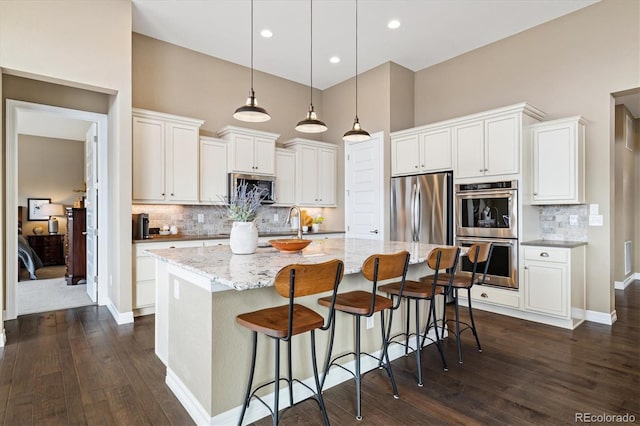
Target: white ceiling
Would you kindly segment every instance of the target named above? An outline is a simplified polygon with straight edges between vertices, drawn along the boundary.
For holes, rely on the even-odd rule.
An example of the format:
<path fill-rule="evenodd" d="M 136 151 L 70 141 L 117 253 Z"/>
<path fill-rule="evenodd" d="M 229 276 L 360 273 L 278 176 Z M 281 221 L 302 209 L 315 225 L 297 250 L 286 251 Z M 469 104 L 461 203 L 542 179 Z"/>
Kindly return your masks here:
<path fill-rule="evenodd" d="M 391 60 L 413 71 L 417 71 L 590 5 L 599 0 L 360 0 L 358 4 L 359 36 L 358 71 L 363 72 Z M 250 67 L 250 0 L 133 0 L 133 31 L 235 63 Z M 309 21 L 310 2 L 303 0 L 254 0 L 254 67 L 258 70 L 308 85 L 310 68 Z M 326 89 L 355 75 L 355 0 L 315 0 L 313 4 L 314 17 L 313 52 L 313 84 L 315 88 Z M 401 21 L 400 29 L 390 30 L 386 25 L 391 18 Z M 269 40 L 258 35 L 265 27 L 275 33 Z M 329 58 L 335 55 L 341 58 L 340 64 L 330 64 Z"/>

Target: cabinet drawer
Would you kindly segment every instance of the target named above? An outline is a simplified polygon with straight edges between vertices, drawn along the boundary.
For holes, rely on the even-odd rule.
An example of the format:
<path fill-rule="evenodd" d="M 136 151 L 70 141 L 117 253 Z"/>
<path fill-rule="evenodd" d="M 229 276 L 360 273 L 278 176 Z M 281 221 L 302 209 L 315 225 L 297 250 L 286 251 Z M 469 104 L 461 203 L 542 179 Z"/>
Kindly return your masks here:
<path fill-rule="evenodd" d="M 545 261 L 552 262 L 559 262 L 566 263 L 568 260 L 568 251 L 563 249 L 558 249 L 543 247 L 524 247 L 524 254 L 525 260 Z"/>
<path fill-rule="evenodd" d="M 141 281 L 150 280 L 155 280 L 156 276 L 155 270 L 156 266 L 156 259 L 151 256 L 141 256 L 136 259 L 136 265 L 135 278 L 137 282 Z"/>
<path fill-rule="evenodd" d="M 481 301 L 483 302 L 519 308 L 519 293 L 511 290 L 504 290 L 486 286 L 473 286 L 471 289 L 471 296 L 473 300 Z"/>

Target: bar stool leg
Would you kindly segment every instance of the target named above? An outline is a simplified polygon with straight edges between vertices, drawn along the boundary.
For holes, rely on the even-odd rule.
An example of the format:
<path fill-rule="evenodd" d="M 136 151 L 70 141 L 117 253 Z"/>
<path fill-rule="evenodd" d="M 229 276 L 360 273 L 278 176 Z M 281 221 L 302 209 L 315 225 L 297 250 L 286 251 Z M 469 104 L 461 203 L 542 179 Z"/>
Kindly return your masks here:
<path fill-rule="evenodd" d="M 241 426 L 245 414 L 249 404 L 250 397 L 252 384 L 254 376 L 255 368 L 256 357 L 257 345 L 257 332 L 253 331 L 252 334 L 253 347 L 252 348 L 252 359 L 251 363 L 250 372 L 244 404 L 238 423 L 239 426 Z"/>
<path fill-rule="evenodd" d="M 393 391 L 393 395 L 395 399 L 399 399 L 399 395 L 394 375 L 393 374 L 391 365 L 390 360 L 388 354 L 389 343 L 390 329 L 391 319 L 393 311 L 390 311 L 389 326 L 389 331 L 385 337 L 384 332 L 384 311 L 380 311 L 381 317 L 381 327 L 383 334 L 383 354 L 381 358 L 385 360 L 386 364 L 385 368 L 390 379 L 392 386 Z"/>
<path fill-rule="evenodd" d="M 325 426 L 329 426 L 329 421 L 327 413 L 322 394 L 322 389 L 319 378 L 317 365 L 317 361 L 315 339 L 315 330 L 311 330 L 311 334 L 310 337 L 311 341 L 312 357 L 312 364 L 314 376 L 317 392 L 317 399 L 322 413 Z"/>
<path fill-rule="evenodd" d="M 463 363 L 462 358 L 461 346 L 460 331 L 459 309 L 458 296 L 458 291 L 457 287 L 454 291 L 454 300 L 455 314 L 456 334 L 456 338 L 458 354 L 458 361 L 461 365 Z"/>
<path fill-rule="evenodd" d="M 356 343 L 355 341 L 356 349 L 355 353 L 356 369 L 355 379 L 356 387 L 356 420 L 362 420 L 361 411 L 361 372 L 360 370 L 361 366 L 360 361 L 361 352 L 360 341 L 361 331 L 360 322 L 361 316 L 359 315 L 355 315 L 356 323 Z"/>
<path fill-rule="evenodd" d="M 482 350 L 476 328 L 474 320 L 472 307 L 471 302 L 471 297 L 470 288 L 467 288 L 468 296 L 468 307 L 471 324 L 472 331 L 476 340 L 479 353 L 483 351 Z"/>
<path fill-rule="evenodd" d="M 274 339 L 275 345 L 275 384 L 274 407 L 272 416 L 273 422 L 273 426 L 277 426 L 279 418 L 279 388 L 280 366 L 280 339 Z"/>
<path fill-rule="evenodd" d="M 445 359 L 441 342 L 440 334 L 438 332 L 437 320 L 437 316 L 435 308 L 435 301 L 431 299 L 430 304 L 430 309 L 429 317 L 433 316 L 434 329 L 436 336 L 435 343 L 440 354 L 444 369 L 444 371 L 448 371 L 448 367 Z M 425 336 L 428 331 L 430 322 L 427 322 L 427 328 L 425 331 Z"/>
<path fill-rule="evenodd" d="M 409 299 L 407 299 L 406 307 L 407 309 L 406 315 L 405 334 L 405 335 L 408 341 L 409 338 L 409 332 L 410 316 L 410 312 L 411 304 Z M 408 345 L 409 344 L 405 345 L 405 356 L 408 356 Z"/>
<path fill-rule="evenodd" d="M 290 406 L 293 406 L 293 385 L 292 364 L 292 356 L 291 343 L 291 339 L 290 337 L 287 343 L 288 343 L 288 376 L 289 380 L 288 381 L 290 404 Z"/>
<path fill-rule="evenodd" d="M 415 331 L 416 339 L 416 351 L 415 349 L 416 356 L 418 375 L 418 386 L 423 387 L 422 373 L 421 360 L 421 355 L 420 334 L 419 332 L 420 328 L 419 301 L 417 298 L 415 301 L 415 317 L 416 333 Z M 407 333 L 407 347 L 408 343 L 409 336 Z"/>

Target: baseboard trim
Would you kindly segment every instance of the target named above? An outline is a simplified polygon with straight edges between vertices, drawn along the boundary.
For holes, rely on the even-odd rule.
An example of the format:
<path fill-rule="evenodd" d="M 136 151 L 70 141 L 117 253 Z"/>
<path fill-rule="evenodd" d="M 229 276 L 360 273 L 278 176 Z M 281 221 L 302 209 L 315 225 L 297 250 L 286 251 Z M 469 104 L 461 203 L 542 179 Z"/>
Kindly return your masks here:
<path fill-rule="evenodd" d="M 167 366 L 166 383 L 190 415 L 196 424 L 219 425 L 237 424 L 242 410 L 242 404 L 215 416 L 210 417 L 205 409 L 174 372 Z M 254 398 L 246 411 L 243 423 L 249 424 L 261 419 L 270 415 L 270 411 L 262 404 Z M 343 382 L 353 379 L 352 375 L 341 368 L 332 368 L 327 376 L 323 389 L 326 390 Z M 294 383 L 294 404 L 312 396 L 309 389 L 298 383 Z M 374 369 L 378 368 L 378 362 L 365 354 L 361 359 L 361 370 L 363 374 Z M 406 355 L 404 345 L 392 344 L 389 348 L 389 357 L 391 361 Z M 279 401 L 280 410 L 289 406 L 288 389 L 281 387 Z M 269 406 L 273 406 L 275 392 L 272 392 L 261 397 Z M 315 389 L 315 381 L 312 376 L 301 381 L 311 388 Z M 355 371 L 355 359 L 341 365 Z M 435 340 L 435 334 L 432 329 L 427 337 Z M 381 349 L 371 354 L 378 357 L 381 355 Z M 409 346 L 413 349 L 412 341 L 416 339 L 410 339 Z M 447 337 L 448 333 L 445 329 L 443 337 Z M 433 344 L 428 338 L 426 344 Z"/>
<path fill-rule="evenodd" d="M 636 273 L 631 274 L 623 281 L 614 281 L 614 286 L 616 290 L 624 290 L 636 280 L 640 280 L 640 273 L 636 271 Z"/>
<path fill-rule="evenodd" d="M 1 333 L 0 344 L 0 348 L 5 347 L 6 343 L 6 333 L 4 328 L 3 326 Z"/>
<path fill-rule="evenodd" d="M 613 325 L 617 320 L 617 314 L 615 310 L 610 313 L 587 310 L 585 313 L 585 318 L 587 321 L 594 322 L 607 325 Z"/>
<path fill-rule="evenodd" d="M 132 311 L 120 313 L 113 303 L 109 299 L 105 305 L 118 325 L 128 324 L 134 322 L 134 317 Z"/>

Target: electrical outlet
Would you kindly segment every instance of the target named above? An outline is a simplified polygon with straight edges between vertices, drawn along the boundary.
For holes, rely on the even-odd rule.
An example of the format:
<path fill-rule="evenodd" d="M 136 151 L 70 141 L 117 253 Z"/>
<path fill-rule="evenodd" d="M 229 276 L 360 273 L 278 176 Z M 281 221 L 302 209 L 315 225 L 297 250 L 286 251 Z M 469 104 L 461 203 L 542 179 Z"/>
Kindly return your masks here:
<path fill-rule="evenodd" d="M 198 223 L 203 223 L 204 221 L 204 214 L 200 213 L 199 215 L 198 213 Z"/>
<path fill-rule="evenodd" d="M 578 224 L 578 215 L 570 215 L 569 218 L 569 224 L 572 226 L 577 226 Z"/>
<path fill-rule="evenodd" d="M 366 329 L 372 329 L 374 326 L 374 317 L 373 315 L 371 316 L 366 318 Z"/>
<path fill-rule="evenodd" d="M 278 213 L 274 213 L 273 217 L 273 221 L 276 222 L 278 222 L 279 221 L 279 217 Z"/>

